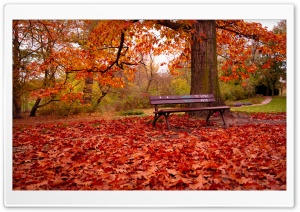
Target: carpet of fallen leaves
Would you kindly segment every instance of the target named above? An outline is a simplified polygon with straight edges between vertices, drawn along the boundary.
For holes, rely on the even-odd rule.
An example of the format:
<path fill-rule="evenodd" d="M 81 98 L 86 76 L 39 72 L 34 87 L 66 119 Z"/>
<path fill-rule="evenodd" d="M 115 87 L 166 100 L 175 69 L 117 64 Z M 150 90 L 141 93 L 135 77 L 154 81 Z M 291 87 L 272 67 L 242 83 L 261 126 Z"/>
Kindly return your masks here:
<path fill-rule="evenodd" d="M 152 127 L 153 116 L 124 118 L 112 120 L 75 121 L 76 122 L 29 125 L 19 125 L 13 127 L 13 190 L 20 190 L 286 190 L 286 122 L 269 124 L 265 123 L 246 124 L 224 128 L 213 123 L 208 126 L 204 121 L 183 115 L 170 115 L 171 130 L 167 130 L 164 121 L 159 122 L 156 127 Z M 253 118 L 285 120 L 285 114 L 273 115 L 260 114 Z"/>
<path fill-rule="evenodd" d="M 251 114 L 251 118 L 255 119 L 268 120 L 285 120 L 286 118 L 286 114 L 285 112 L 282 112 L 278 113 L 255 113 Z"/>

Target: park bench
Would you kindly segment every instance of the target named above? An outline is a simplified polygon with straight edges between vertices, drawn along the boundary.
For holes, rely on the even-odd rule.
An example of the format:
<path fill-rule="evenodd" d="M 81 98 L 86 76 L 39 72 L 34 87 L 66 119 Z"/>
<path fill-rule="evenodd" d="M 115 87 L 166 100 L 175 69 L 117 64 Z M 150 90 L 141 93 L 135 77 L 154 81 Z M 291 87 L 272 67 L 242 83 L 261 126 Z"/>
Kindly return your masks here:
<path fill-rule="evenodd" d="M 208 111 L 208 116 L 207 114 L 206 122 L 208 123 L 211 115 L 218 111 L 220 114 L 222 118 L 224 124 L 226 127 L 226 123 L 223 114 L 226 110 L 230 108 L 229 106 L 212 106 L 212 102 L 213 104 L 215 102 L 215 98 L 213 94 L 201 94 L 197 95 L 184 95 L 180 96 L 180 95 L 158 96 L 151 96 L 149 97 L 151 106 L 153 104 L 155 109 L 154 114 L 155 114 L 153 122 L 154 127 L 158 119 L 162 116 L 164 116 L 166 121 L 167 128 L 170 130 L 171 129 L 170 124 L 168 118 L 171 112 L 172 113 L 184 112 L 201 111 Z M 192 103 L 206 103 L 206 106 L 193 108 L 188 107 L 180 108 L 182 107 L 177 108 L 165 109 L 158 109 L 158 105 L 179 104 L 189 104 Z"/>

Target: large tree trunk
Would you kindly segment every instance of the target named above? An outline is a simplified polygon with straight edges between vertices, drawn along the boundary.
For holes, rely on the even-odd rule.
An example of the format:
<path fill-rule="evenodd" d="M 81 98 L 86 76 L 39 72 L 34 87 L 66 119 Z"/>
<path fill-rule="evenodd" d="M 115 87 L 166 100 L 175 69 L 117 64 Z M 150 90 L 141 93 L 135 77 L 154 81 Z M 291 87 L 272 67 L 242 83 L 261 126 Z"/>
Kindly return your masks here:
<path fill-rule="evenodd" d="M 20 71 L 21 67 L 20 60 L 19 48 L 20 48 L 18 32 L 18 25 L 16 24 L 14 24 L 14 29 L 13 48 L 13 118 L 20 118 L 22 117 L 21 112 L 21 92 L 20 75 Z"/>
<path fill-rule="evenodd" d="M 214 20 L 198 20 L 194 25 L 196 32 L 192 35 L 191 54 L 191 94 L 214 94 L 216 99 L 216 105 L 224 105 L 224 102 L 221 96 L 218 77 L 217 64 L 217 57 L 216 34 L 216 25 Z M 197 105 L 191 105 L 191 107 L 195 107 Z M 197 112 L 197 116 L 198 115 L 202 114 Z"/>
<path fill-rule="evenodd" d="M 191 52 L 191 94 L 206 94 L 211 93 L 215 95 L 216 101 L 216 105 L 224 105 L 224 102 L 221 96 L 218 77 L 217 66 L 217 54 L 216 31 L 216 24 L 215 20 L 198 20 L 193 26 L 195 33 L 192 33 Z M 170 28 L 176 30 L 180 28 L 185 29 L 190 28 L 170 21 L 157 21 L 157 23 Z"/>

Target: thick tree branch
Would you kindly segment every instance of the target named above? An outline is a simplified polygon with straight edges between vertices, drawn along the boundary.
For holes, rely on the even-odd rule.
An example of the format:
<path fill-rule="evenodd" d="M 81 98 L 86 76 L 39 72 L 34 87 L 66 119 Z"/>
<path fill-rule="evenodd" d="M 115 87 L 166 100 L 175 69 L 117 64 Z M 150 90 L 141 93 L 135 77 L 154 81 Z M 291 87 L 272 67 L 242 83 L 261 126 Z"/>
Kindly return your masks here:
<path fill-rule="evenodd" d="M 237 35 L 239 35 L 247 38 L 252 39 L 256 41 L 260 40 L 259 39 L 259 36 L 255 34 L 247 34 L 242 32 L 237 29 L 234 29 L 232 26 L 228 25 L 225 26 L 224 24 L 224 26 L 216 25 L 217 28 L 231 32 Z"/>
<path fill-rule="evenodd" d="M 120 58 L 122 54 L 121 55 L 123 48 L 128 49 L 128 47 L 124 47 L 125 37 L 125 33 L 123 32 L 121 32 L 120 41 L 117 54 L 116 53 L 116 58 L 106 69 L 102 70 L 97 70 L 96 66 L 91 69 L 85 70 L 88 72 L 99 72 L 103 74 L 110 70 L 114 65 L 115 65 L 122 69 L 124 68 L 123 65 L 137 65 L 136 63 L 124 62 L 120 62 Z M 84 70 L 77 70 L 73 69 L 66 72 L 66 73 L 75 72 L 79 72 Z"/>
<path fill-rule="evenodd" d="M 170 21 L 171 20 L 160 20 L 156 21 L 156 23 L 174 30 L 182 29 L 186 31 L 190 30 L 192 28 L 188 25 L 179 23 Z"/>
<path fill-rule="evenodd" d="M 259 36 L 255 34 L 250 34 L 244 33 L 240 31 L 237 29 L 233 28 L 232 24 L 234 24 L 234 22 L 231 22 L 225 25 L 220 25 L 216 24 L 216 27 L 220 29 L 226 30 L 241 36 L 252 39 L 257 41 L 259 40 Z M 180 24 L 182 23 L 175 22 L 168 20 L 157 20 L 156 23 L 174 30 L 182 29 L 186 31 L 190 30 L 191 28 L 191 26 L 184 24 Z"/>
<path fill-rule="evenodd" d="M 61 100 L 54 99 L 52 99 L 47 102 L 38 106 L 37 108 L 40 108 L 45 106 L 53 102 L 57 102 Z"/>
<path fill-rule="evenodd" d="M 121 57 L 121 52 L 123 48 L 125 37 L 125 33 L 123 32 L 121 32 L 121 35 L 119 48 L 117 54 L 116 61 L 115 61 L 118 67 L 119 66 L 120 68 L 124 68 L 119 64 L 120 55 Z"/>

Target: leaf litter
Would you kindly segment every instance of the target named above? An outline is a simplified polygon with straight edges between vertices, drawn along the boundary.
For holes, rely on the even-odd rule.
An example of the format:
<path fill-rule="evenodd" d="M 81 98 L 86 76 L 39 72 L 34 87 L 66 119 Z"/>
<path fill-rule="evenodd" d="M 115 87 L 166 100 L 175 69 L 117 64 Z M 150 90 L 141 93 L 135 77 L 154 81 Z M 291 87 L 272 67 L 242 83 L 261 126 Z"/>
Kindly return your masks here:
<path fill-rule="evenodd" d="M 208 125 L 202 120 L 191 118 L 184 115 L 171 115 L 170 120 L 172 130 L 167 130 L 164 122 L 157 123 L 156 127 L 152 127 L 152 116 L 125 118 L 113 120 L 98 120 L 61 123 L 48 123 L 33 125 L 17 125 L 13 127 L 13 190 L 20 190 L 286 190 L 286 122 L 275 122 L 271 124 L 263 121 L 224 128 L 213 122 Z M 283 114 L 273 116 L 269 114 L 261 114 L 261 120 L 286 120 Z M 257 114 L 255 119 L 260 119 Z"/>

